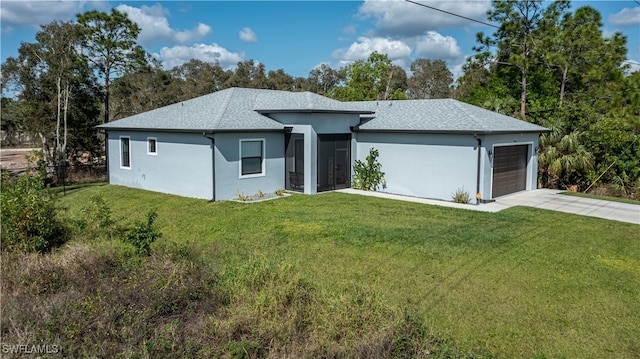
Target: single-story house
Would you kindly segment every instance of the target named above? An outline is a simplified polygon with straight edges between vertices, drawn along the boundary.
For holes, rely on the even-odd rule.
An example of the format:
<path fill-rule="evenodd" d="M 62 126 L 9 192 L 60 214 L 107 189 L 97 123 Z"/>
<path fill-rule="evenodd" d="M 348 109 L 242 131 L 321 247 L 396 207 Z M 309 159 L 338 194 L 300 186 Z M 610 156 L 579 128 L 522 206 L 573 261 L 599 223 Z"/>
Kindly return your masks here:
<path fill-rule="evenodd" d="M 98 126 L 106 132 L 110 183 L 124 186 L 211 200 L 225 200 L 237 198 L 239 194 L 251 195 L 284 189 L 311 194 L 323 191 L 350 187 L 355 159 L 365 161 L 371 148 L 378 149 L 386 182 L 380 190 L 403 195 L 449 200 L 459 188 L 484 200 L 536 187 L 538 138 L 545 128 L 451 99 L 395 101 L 341 102 L 312 93 L 236 88 L 231 88 Z"/>

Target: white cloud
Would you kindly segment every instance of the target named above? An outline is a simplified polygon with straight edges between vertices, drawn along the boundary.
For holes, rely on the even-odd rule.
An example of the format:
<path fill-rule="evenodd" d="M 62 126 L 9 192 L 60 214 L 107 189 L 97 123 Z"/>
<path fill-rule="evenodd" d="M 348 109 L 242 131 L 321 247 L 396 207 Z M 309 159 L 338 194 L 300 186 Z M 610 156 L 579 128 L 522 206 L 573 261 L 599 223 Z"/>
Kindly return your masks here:
<path fill-rule="evenodd" d="M 639 71 L 640 71 L 640 60 L 635 60 L 637 61 L 632 60 L 628 60 L 623 63 L 629 66 L 629 67 L 626 72 L 629 74 Z"/>
<path fill-rule="evenodd" d="M 407 44 L 402 41 L 383 38 L 377 38 L 359 37 L 357 42 L 352 43 L 348 48 L 342 48 L 334 51 L 332 56 L 337 59 L 342 63 L 346 63 L 368 58 L 371 53 L 376 52 L 387 55 L 392 60 L 399 60 L 410 56 L 411 52 L 411 48 Z"/>
<path fill-rule="evenodd" d="M 254 43 L 258 41 L 257 37 L 253 30 L 249 27 L 245 27 L 239 32 L 239 36 L 241 40 L 247 43 Z"/>
<path fill-rule="evenodd" d="M 177 42 L 183 44 L 188 43 L 199 40 L 203 38 L 212 33 L 212 30 L 210 26 L 202 23 L 198 23 L 197 27 L 192 30 L 189 30 L 176 32 L 174 37 Z"/>
<path fill-rule="evenodd" d="M 190 30 L 179 31 L 171 28 L 167 16 L 169 14 L 168 10 L 161 5 L 157 4 L 150 6 L 143 5 L 139 8 L 122 4 L 117 6 L 117 10 L 127 14 L 129 18 L 140 26 L 141 30 L 138 40 L 143 44 L 149 44 L 155 41 L 170 41 L 176 43 L 184 44 L 202 39 L 212 32 L 211 27 L 205 24 L 199 23 L 194 29 Z"/>
<path fill-rule="evenodd" d="M 194 58 L 206 62 L 219 62 L 220 66 L 226 69 L 234 67 L 239 62 L 244 60 L 244 55 L 231 52 L 215 43 L 210 44 L 195 44 L 191 46 L 185 46 L 163 47 L 159 54 L 154 55 L 161 60 L 164 67 L 169 69 L 187 62 Z"/>
<path fill-rule="evenodd" d="M 636 7 L 634 8 L 624 8 L 619 12 L 615 14 L 609 16 L 609 20 L 613 25 L 618 26 L 634 26 L 640 25 L 640 7 Z"/>
<path fill-rule="evenodd" d="M 441 59 L 450 63 L 455 61 L 459 61 L 462 55 L 461 50 L 457 43 L 456 39 L 450 36 L 444 36 L 434 31 L 428 31 L 425 35 L 418 38 L 415 51 L 417 56 L 432 59 Z"/>
<path fill-rule="evenodd" d="M 82 11 L 87 1 L 0 1 L 0 22 L 3 26 L 7 25 L 30 26 L 38 26 L 42 24 L 47 24 L 54 20 L 58 20 L 67 21 L 73 18 L 77 13 Z"/>
<path fill-rule="evenodd" d="M 394 35 L 411 36 L 422 34 L 426 31 L 447 28 L 469 27 L 478 24 L 461 18 L 401 0 L 366 0 L 359 10 L 358 16 L 363 19 L 374 18 L 378 28 L 374 34 L 380 36 Z M 491 6 L 490 0 L 481 0 L 479 1 L 429 1 L 424 3 L 429 6 L 477 20 L 486 21 L 486 12 Z"/>

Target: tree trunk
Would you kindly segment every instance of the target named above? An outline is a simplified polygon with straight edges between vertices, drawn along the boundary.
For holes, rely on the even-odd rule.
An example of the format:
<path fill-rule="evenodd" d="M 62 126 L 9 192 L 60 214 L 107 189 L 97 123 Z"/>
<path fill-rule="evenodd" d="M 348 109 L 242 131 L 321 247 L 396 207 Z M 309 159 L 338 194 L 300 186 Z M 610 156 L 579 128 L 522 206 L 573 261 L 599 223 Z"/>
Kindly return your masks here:
<path fill-rule="evenodd" d="M 520 114 L 523 120 L 526 118 L 526 111 L 527 89 L 527 69 L 524 65 L 521 69 L 521 86 L 520 107 Z"/>
<path fill-rule="evenodd" d="M 565 93 L 565 86 L 567 79 L 568 70 L 568 66 L 565 66 L 562 77 L 560 93 L 559 105 L 562 106 L 563 104 Z"/>
<path fill-rule="evenodd" d="M 110 81 L 108 73 L 105 77 L 105 90 L 104 111 L 104 123 L 108 123 L 110 121 L 109 114 L 109 93 Z"/>
<path fill-rule="evenodd" d="M 388 100 L 390 96 L 390 90 L 391 82 L 393 78 L 393 71 L 389 71 L 389 77 L 386 86 L 383 100 Z"/>
<path fill-rule="evenodd" d="M 57 100 L 57 104 L 56 127 L 56 135 L 54 147 L 55 154 L 54 157 L 57 158 L 57 154 L 60 148 L 60 134 L 61 112 L 61 101 L 62 103 L 61 95 L 62 97 L 61 90 L 61 79 L 59 76 L 56 80 Z M 54 163 L 56 162 L 54 159 Z"/>
<path fill-rule="evenodd" d="M 68 137 L 67 116 L 68 112 L 68 108 L 70 93 L 70 87 L 68 82 L 66 85 L 65 93 L 64 108 L 63 116 L 64 130 L 64 137 L 63 141 L 62 150 L 63 155 L 66 154 L 67 141 Z M 66 156 L 64 156 L 65 161 L 66 160 Z"/>

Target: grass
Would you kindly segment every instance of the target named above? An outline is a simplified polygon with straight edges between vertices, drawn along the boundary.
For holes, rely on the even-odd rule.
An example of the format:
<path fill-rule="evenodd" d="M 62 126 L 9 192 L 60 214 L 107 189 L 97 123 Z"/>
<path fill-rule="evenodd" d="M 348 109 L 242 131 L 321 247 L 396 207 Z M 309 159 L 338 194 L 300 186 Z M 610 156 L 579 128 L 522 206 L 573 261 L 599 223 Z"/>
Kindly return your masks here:
<path fill-rule="evenodd" d="M 313 196 L 298 195 L 249 205 L 232 202 L 215 203 L 112 186 L 95 186 L 77 190 L 59 200 L 66 216 L 77 217 L 88 198 L 100 193 L 112 209 L 114 219 L 125 226 L 143 219 L 151 208 L 158 212 L 157 225 L 164 236 L 152 245 L 152 257 L 139 259 L 120 241 L 83 239 L 47 256 L 20 260 L 3 253 L 3 340 L 24 338 L 61 341 L 74 349 L 73 354 L 92 353 L 131 356 L 160 356 L 164 355 L 242 357 L 274 356 L 311 357 L 540 357 L 636 357 L 640 349 L 640 243 L 636 225 L 521 207 L 493 214 L 336 193 Z M 8 313 L 22 316 L 22 327 L 6 320 Z M 34 328 L 53 326 L 49 331 Z"/>
<path fill-rule="evenodd" d="M 596 195 L 578 192 L 564 191 L 566 192 L 560 192 L 560 194 L 571 196 L 573 196 L 603 200 L 622 203 L 626 203 L 631 204 L 640 205 L 640 201 L 631 199 L 617 197 Z"/>

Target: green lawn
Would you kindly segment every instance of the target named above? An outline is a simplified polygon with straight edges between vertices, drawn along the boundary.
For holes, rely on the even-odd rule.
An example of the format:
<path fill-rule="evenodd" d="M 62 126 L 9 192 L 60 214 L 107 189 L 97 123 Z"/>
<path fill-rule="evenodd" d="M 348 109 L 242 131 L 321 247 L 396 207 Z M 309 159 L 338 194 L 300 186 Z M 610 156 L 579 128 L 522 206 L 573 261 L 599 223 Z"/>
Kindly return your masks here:
<path fill-rule="evenodd" d="M 283 273 L 312 289 L 317 307 L 304 309 L 305 335 L 323 335 L 341 344 L 352 333 L 351 344 L 365 333 L 386 325 L 385 316 L 397 318 L 397 313 L 411 313 L 419 328 L 425 328 L 425 340 L 443 339 L 456 348 L 456 353 L 506 358 L 558 357 L 581 358 L 604 357 L 633 358 L 640 352 L 640 226 L 523 207 L 517 207 L 494 214 L 416 204 L 341 193 L 327 193 L 314 196 L 296 195 L 258 203 L 209 202 L 113 186 L 98 186 L 79 189 L 59 200 L 68 216 L 80 216 L 80 209 L 91 195 L 102 194 L 112 209 L 114 218 L 124 223 L 142 220 L 150 208 L 158 211 L 157 225 L 164 236 L 151 247 L 159 253 L 176 246 L 187 247 L 215 268 L 220 278 L 235 282 L 234 272 L 257 276 L 258 267 L 272 268 L 274 279 Z M 270 301 L 267 286 L 252 295 L 249 306 L 232 293 L 227 316 L 212 316 L 207 328 L 213 333 L 232 320 L 231 314 L 253 316 L 249 337 L 260 337 L 266 330 L 260 315 L 267 316 L 260 307 Z M 293 334 L 280 327 L 278 338 Z"/>

